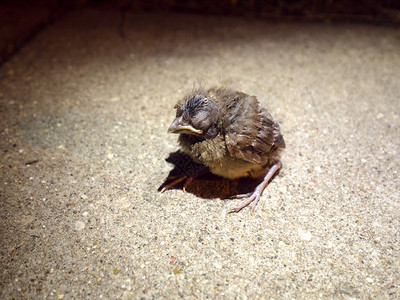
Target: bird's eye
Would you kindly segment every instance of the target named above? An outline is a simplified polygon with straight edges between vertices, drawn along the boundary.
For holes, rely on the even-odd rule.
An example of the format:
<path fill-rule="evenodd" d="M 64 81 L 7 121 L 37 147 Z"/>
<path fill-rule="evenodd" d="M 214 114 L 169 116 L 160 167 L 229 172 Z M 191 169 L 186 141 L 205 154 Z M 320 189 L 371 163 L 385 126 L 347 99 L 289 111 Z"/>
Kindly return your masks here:
<path fill-rule="evenodd" d="M 207 111 L 203 110 L 198 110 L 192 117 L 192 121 L 196 128 L 202 128 L 200 129 L 206 128 L 210 125 Z"/>

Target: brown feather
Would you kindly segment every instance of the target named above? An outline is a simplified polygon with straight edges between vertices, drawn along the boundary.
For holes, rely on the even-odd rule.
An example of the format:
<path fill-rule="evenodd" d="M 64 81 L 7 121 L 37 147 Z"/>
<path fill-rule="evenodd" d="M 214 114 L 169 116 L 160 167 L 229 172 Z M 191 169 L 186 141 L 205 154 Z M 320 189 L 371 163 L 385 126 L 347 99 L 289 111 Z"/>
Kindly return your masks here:
<path fill-rule="evenodd" d="M 253 109 L 243 110 L 241 118 L 237 118 L 235 122 L 241 122 L 245 118 L 247 121 L 245 126 L 233 123 L 226 130 L 226 144 L 229 152 L 232 156 L 262 165 L 268 164 L 272 154 L 279 149 L 285 148 L 285 144 L 282 136 L 280 132 L 279 125 L 273 121 L 272 117 L 265 109 L 260 107 L 255 97 L 249 98 L 250 96 L 243 100 L 252 106 L 253 106 Z M 255 111 L 254 106 L 257 110 Z"/>
<path fill-rule="evenodd" d="M 277 123 L 273 121 L 272 117 L 264 108 L 260 107 L 257 98 L 244 93 L 222 88 L 212 88 L 208 90 L 200 89 L 194 91 L 179 101 L 175 107 L 177 111 L 177 116 L 190 123 L 197 129 L 202 130 L 203 135 L 180 134 L 179 141 L 183 151 L 191 156 L 195 161 L 203 164 L 210 168 L 211 172 L 224 177 L 229 178 L 258 175 L 260 170 L 279 160 L 279 150 L 285 147 L 284 141 Z"/>
<path fill-rule="evenodd" d="M 176 117 L 168 131 L 174 133 L 179 133 L 179 143 L 183 151 L 187 154 L 196 162 L 208 167 L 212 173 L 230 179 L 250 176 L 255 177 L 264 176 L 263 180 L 250 195 L 249 197 L 231 211 L 237 212 L 251 203 L 253 212 L 259 200 L 263 191 L 276 172 L 278 172 L 282 165 L 279 154 L 280 150 L 286 147 L 278 124 L 264 108 L 260 107 L 256 97 L 228 89 L 214 88 L 208 90 L 202 89 L 195 90 L 178 102 L 175 107 L 177 112 Z"/>

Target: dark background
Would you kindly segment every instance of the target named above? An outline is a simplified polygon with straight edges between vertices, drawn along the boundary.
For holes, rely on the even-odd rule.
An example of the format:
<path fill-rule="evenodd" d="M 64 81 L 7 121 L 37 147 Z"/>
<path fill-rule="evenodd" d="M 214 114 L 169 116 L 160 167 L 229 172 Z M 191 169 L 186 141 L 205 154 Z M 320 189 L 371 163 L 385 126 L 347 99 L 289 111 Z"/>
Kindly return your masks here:
<path fill-rule="evenodd" d="M 32 38 L 35 34 L 55 20 L 61 17 L 69 11 L 87 6 L 96 6 L 106 9 L 112 8 L 121 10 L 121 17 L 128 11 L 178 11 L 202 14 L 233 15 L 251 18 L 261 18 L 278 21 L 283 20 L 288 21 L 325 22 L 363 22 L 393 26 L 400 24 L 400 1 L 392 0 L 375 1 L 371 0 L 328 0 L 324 1 L 314 0 L 282 0 L 278 1 L 266 0 L 223 0 L 219 1 L 209 0 L 122 0 L 118 1 L 98 0 L 45 0 L 39 1 L 27 0 L 13 1 L 0 1 L 0 65 L 6 61 L 26 42 Z"/>

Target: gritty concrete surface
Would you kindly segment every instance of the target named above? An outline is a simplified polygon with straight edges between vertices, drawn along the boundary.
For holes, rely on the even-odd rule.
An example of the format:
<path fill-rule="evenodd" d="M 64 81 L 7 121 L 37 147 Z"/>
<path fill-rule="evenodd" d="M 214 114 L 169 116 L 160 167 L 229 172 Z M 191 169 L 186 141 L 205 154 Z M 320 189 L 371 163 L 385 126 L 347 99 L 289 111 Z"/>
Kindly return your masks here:
<path fill-rule="evenodd" d="M 400 298 L 400 99 L 400 30 L 395 28 L 362 24 L 271 23 L 263 20 L 184 14 L 128 14 L 122 19 L 119 11 L 87 9 L 70 13 L 40 33 L 0 69 L 1 148 L 0 231 L 0 299 L 170 298 L 238 298 L 242 299 L 315 298 Z M 166 132 L 174 117 L 173 104 L 196 84 L 229 86 L 257 96 L 279 122 L 287 145 L 283 158 L 284 167 L 266 190 L 254 215 L 247 208 L 237 214 L 225 213 L 241 200 L 223 200 L 174 189 L 161 194 L 157 191 L 173 168 L 165 159 L 178 148 L 175 136 Z M 212 188 L 230 183 L 216 178 L 206 181 Z"/>

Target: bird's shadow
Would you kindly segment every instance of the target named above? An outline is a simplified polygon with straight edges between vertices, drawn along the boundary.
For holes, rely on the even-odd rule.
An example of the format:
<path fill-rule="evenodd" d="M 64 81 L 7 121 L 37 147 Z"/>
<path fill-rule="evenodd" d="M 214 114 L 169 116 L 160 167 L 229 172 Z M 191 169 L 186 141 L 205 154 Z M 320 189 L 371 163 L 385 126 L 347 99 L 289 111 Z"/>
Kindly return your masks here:
<path fill-rule="evenodd" d="M 234 180 L 228 180 L 213 174 L 204 166 L 193 161 L 190 156 L 181 151 L 177 151 L 169 154 L 168 158 L 165 158 L 167 162 L 171 163 L 174 167 L 169 174 L 163 183 L 158 189 L 159 192 L 165 187 L 178 178 L 184 177 L 193 178 L 193 180 L 186 185 L 186 192 L 191 193 L 199 197 L 206 199 L 220 198 L 221 199 L 228 199 L 234 197 L 235 195 L 248 193 L 253 191 L 262 180 L 263 179 L 242 178 Z M 169 188 L 170 189 L 183 189 L 186 179 Z"/>

